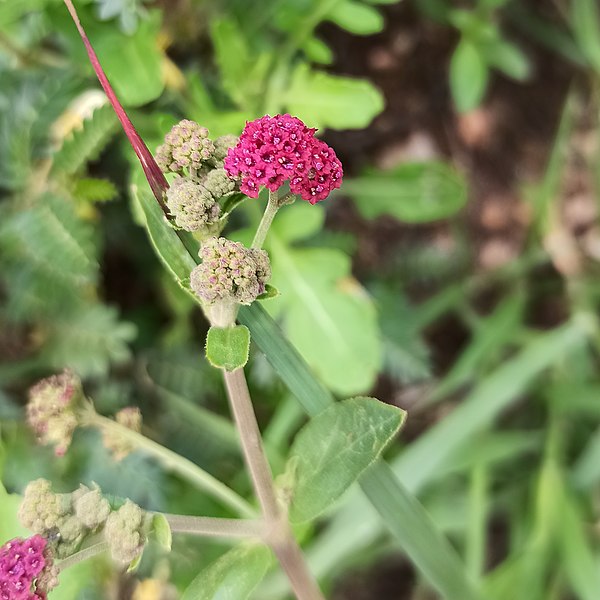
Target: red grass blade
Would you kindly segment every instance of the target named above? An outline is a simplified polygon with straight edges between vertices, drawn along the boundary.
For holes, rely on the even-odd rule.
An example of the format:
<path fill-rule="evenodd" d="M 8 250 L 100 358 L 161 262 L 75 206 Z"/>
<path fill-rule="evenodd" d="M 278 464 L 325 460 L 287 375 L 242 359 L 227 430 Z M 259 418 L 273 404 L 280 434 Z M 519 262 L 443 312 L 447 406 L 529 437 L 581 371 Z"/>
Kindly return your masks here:
<path fill-rule="evenodd" d="M 97 56 L 82 26 L 74 6 L 71 0 L 63 0 L 77 28 L 85 46 L 91 63 L 100 82 L 140 162 L 150 186 L 157 200 L 167 215 L 167 209 L 164 202 L 164 194 L 170 186 L 151 153 L 136 130 L 118 99 L 104 72 Z"/>

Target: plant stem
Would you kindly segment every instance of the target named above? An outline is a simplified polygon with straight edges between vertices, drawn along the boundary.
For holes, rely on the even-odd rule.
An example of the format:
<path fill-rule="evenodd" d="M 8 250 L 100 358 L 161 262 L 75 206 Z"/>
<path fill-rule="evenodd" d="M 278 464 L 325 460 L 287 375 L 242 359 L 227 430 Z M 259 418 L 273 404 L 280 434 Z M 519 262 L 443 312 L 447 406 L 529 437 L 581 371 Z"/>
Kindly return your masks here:
<path fill-rule="evenodd" d="M 154 457 L 170 470 L 182 476 L 201 490 L 210 494 L 242 516 L 252 518 L 256 517 L 256 512 L 250 504 L 230 488 L 195 464 L 191 461 L 183 457 L 148 438 L 112 420 L 97 414 L 92 410 L 86 410 L 82 417 L 82 425 L 96 427 L 104 431 L 108 431 L 117 435 L 131 443 L 136 448 L 145 451 Z"/>
<path fill-rule="evenodd" d="M 165 514 L 163 515 L 167 520 L 171 529 L 175 533 L 186 533 L 203 536 L 227 537 L 240 538 L 263 538 L 265 529 L 264 521 L 259 520 L 231 519 Z"/>
<path fill-rule="evenodd" d="M 310 572 L 285 516 L 280 511 L 276 496 L 271 470 L 267 460 L 243 369 L 239 368 L 231 372 L 223 371 L 225 383 L 232 411 L 239 433 L 245 460 L 247 464 L 256 494 L 260 502 L 268 532 L 265 540 L 271 547 L 287 575 L 293 590 L 298 600 L 325 600 L 314 578 Z"/>
<path fill-rule="evenodd" d="M 108 549 L 108 542 L 100 542 L 83 549 L 76 553 L 60 561 L 57 566 L 60 572 L 94 556 L 100 554 Z"/>
<path fill-rule="evenodd" d="M 273 192 L 269 191 L 269 199 L 264 213 L 255 234 L 251 247 L 256 249 L 260 249 L 264 242 L 269 229 L 276 214 L 280 207 L 278 192 Z"/>

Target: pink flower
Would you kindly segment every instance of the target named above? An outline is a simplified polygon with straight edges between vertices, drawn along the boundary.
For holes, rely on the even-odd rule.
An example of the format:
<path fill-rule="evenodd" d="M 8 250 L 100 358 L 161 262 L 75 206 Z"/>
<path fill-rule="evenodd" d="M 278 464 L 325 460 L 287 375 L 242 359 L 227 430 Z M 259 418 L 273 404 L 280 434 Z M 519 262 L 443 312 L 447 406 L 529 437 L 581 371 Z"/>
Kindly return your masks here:
<path fill-rule="evenodd" d="M 324 199 L 334 189 L 340 187 L 343 173 L 341 164 L 332 148 L 314 137 L 315 129 L 309 128 L 299 119 L 288 114 L 272 116 L 268 115 L 247 123 L 236 146 L 229 150 L 224 162 L 224 168 L 230 177 L 241 178 L 241 191 L 249 197 L 257 198 L 260 187 L 264 186 L 271 191 L 275 191 L 281 187 L 285 181 L 290 181 L 290 189 L 312 204 Z"/>
<path fill-rule="evenodd" d="M 45 592 L 41 590 L 36 590 L 38 579 L 46 569 L 51 567 L 51 560 L 46 550 L 47 540 L 38 534 L 28 539 L 15 538 L 0 547 L 0 600 L 45 600 L 46 596 Z"/>

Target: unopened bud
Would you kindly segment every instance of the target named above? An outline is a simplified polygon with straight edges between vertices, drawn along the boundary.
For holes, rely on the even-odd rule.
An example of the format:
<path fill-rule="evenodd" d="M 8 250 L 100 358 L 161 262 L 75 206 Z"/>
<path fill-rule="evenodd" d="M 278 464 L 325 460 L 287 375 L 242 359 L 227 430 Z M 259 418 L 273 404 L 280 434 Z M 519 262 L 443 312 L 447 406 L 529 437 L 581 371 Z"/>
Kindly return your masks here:
<path fill-rule="evenodd" d="M 108 544 L 111 555 L 115 561 L 124 564 L 130 563 L 140 555 L 146 543 L 146 534 L 145 513 L 139 506 L 128 500 L 116 511 L 111 513 L 107 518 L 104 530 L 104 537 Z"/>
<path fill-rule="evenodd" d="M 102 437 L 104 446 L 112 453 L 113 457 L 116 461 L 121 461 L 128 455 L 135 450 L 135 446 L 117 431 L 107 427 L 103 429 Z M 115 416 L 116 422 L 125 427 L 140 434 L 142 427 L 142 416 L 139 407 L 127 407 L 120 410 Z"/>
<path fill-rule="evenodd" d="M 209 131 L 197 123 L 189 120 L 182 120 L 172 128 L 170 132 L 165 136 L 165 143 L 157 148 L 156 159 L 162 171 L 182 174 L 185 169 L 198 170 L 208 163 L 212 156 L 215 148 L 213 143 L 208 137 Z"/>
<path fill-rule="evenodd" d="M 167 205 L 171 213 L 175 218 L 175 223 L 180 227 L 188 231 L 197 231 L 211 227 L 218 221 L 220 214 L 220 207 L 210 190 L 204 186 L 190 179 L 180 177 L 174 180 L 167 193 Z"/>
<path fill-rule="evenodd" d="M 77 498 L 73 500 L 73 504 L 75 513 L 80 522 L 84 524 L 87 528 L 92 530 L 97 528 L 104 524 L 109 515 L 111 510 L 109 502 L 103 496 L 98 488 L 91 490 L 85 488 L 86 492 L 81 495 Z"/>
<path fill-rule="evenodd" d="M 61 374 L 44 379 L 30 389 L 29 398 L 26 409 L 27 421 L 35 433 L 39 443 L 54 445 L 56 455 L 63 456 L 71 443 L 73 433 L 79 422 L 76 411 L 83 397 L 81 382 L 72 372 L 66 370 Z"/>
<path fill-rule="evenodd" d="M 271 274 L 270 264 L 267 253 L 263 250 L 245 248 L 241 243 L 232 241 L 225 238 L 210 238 L 204 242 L 199 254 L 203 262 L 192 271 L 190 279 L 190 284 L 195 293 L 207 304 L 214 304 L 218 302 L 234 302 L 240 304 L 249 304 L 265 291 L 265 285 Z"/>

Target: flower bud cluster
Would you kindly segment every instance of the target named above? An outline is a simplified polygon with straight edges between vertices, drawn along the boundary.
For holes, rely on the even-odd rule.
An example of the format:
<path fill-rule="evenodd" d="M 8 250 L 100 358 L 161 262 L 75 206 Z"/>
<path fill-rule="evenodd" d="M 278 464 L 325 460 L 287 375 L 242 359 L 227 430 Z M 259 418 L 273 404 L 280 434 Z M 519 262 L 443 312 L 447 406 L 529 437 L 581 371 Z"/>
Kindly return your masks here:
<path fill-rule="evenodd" d="M 290 181 L 290 191 L 301 196 L 305 200 L 313 204 L 326 198 L 332 190 L 340 187 L 343 174 L 342 166 L 333 149 L 324 142 L 314 137 L 315 129 L 309 128 L 299 119 L 288 114 L 272 116 L 267 115 L 247 123 L 236 146 L 230 149 L 224 163 L 224 167 L 229 176 L 241 179 L 241 191 L 249 197 L 257 198 L 260 187 L 264 186 L 271 191 L 277 191 L 285 181 Z"/>
<path fill-rule="evenodd" d="M 102 532 L 114 560 L 120 563 L 131 562 L 143 551 L 151 519 L 140 507 L 128 500 L 117 510 L 112 510 L 110 504 L 97 486 L 90 488 L 82 484 L 79 489 L 70 494 L 53 494 L 49 480 L 39 479 L 27 485 L 18 515 L 22 524 L 31 530 L 41 539 L 47 538 L 52 541 L 53 555 L 59 558 L 65 558 L 77 551 L 82 541 L 90 535 Z M 55 573 L 49 572 L 45 574 L 47 582 L 46 587 L 51 587 Z M 0 600 L 4 599 L 0 592 Z"/>
<path fill-rule="evenodd" d="M 123 564 L 130 563 L 140 555 L 144 548 L 146 542 L 149 525 L 149 520 L 145 512 L 137 505 L 128 499 L 117 511 L 111 512 L 106 521 L 104 532 L 105 539 L 109 545 L 110 552 L 114 560 Z"/>
<path fill-rule="evenodd" d="M 0 600 L 46 600 L 46 593 L 57 586 L 57 571 L 53 566 L 52 556 L 47 546 L 47 540 L 38 534 L 26 539 L 16 538 L 6 543 L 0 547 Z"/>
<path fill-rule="evenodd" d="M 116 431 L 107 428 L 102 431 L 103 444 L 112 454 L 113 458 L 117 461 L 121 461 L 128 455 L 135 450 L 135 446 Z M 142 428 L 142 415 L 139 407 L 125 407 L 115 414 L 115 419 L 117 423 L 135 432 L 140 433 Z"/>
<path fill-rule="evenodd" d="M 80 380 L 71 372 L 66 370 L 61 374 L 44 379 L 30 389 L 26 412 L 27 421 L 40 443 L 54 445 L 56 456 L 63 456 L 70 445 L 74 431 L 78 424 L 77 410 L 83 398 Z"/>
<path fill-rule="evenodd" d="M 186 170 L 198 170 L 208 164 L 214 153 L 215 145 L 208 137 L 209 133 L 208 129 L 191 120 L 182 120 L 172 128 L 170 132 L 165 136 L 165 142 L 157 148 L 156 159 L 159 166 L 163 171 L 181 174 Z"/>
<path fill-rule="evenodd" d="M 209 305 L 219 302 L 231 302 L 241 304 L 249 304 L 265 291 L 265 285 L 271 275 L 271 269 L 267 253 L 263 250 L 245 248 L 241 243 L 232 241 L 222 237 L 205 240 L 199 253 L 202 263 L 193 270 L 190 277 L 190 285 L 199 298 Z"/>
<path fill-rule="evenodd" d="M 73 553 L 79 546 L 88 532 L 88 529 L 75 514 L 73 503 L 74 494 L 57 494 L 52 491 L 50 481 L 39 479 L 28 484 L 24 493 L 24 497 L 19 510 L 18 516 L 21 523 L 36 534 L 47 536 L 51 536 L 56 539 L 55 553 L 59 558 L 63 558 Z"/>
<path fill-rule="evenodd" d="M 191 179 L 180 177 L 173 181 L 167 193 L 166 202 L 170 212 L 174 216 L 176 225 L 188 231 L 196 231 L 209 228 L 218 222 L 221 210 L 217 201 L 223 194 L 215 197 L 207 187 Z"/>

